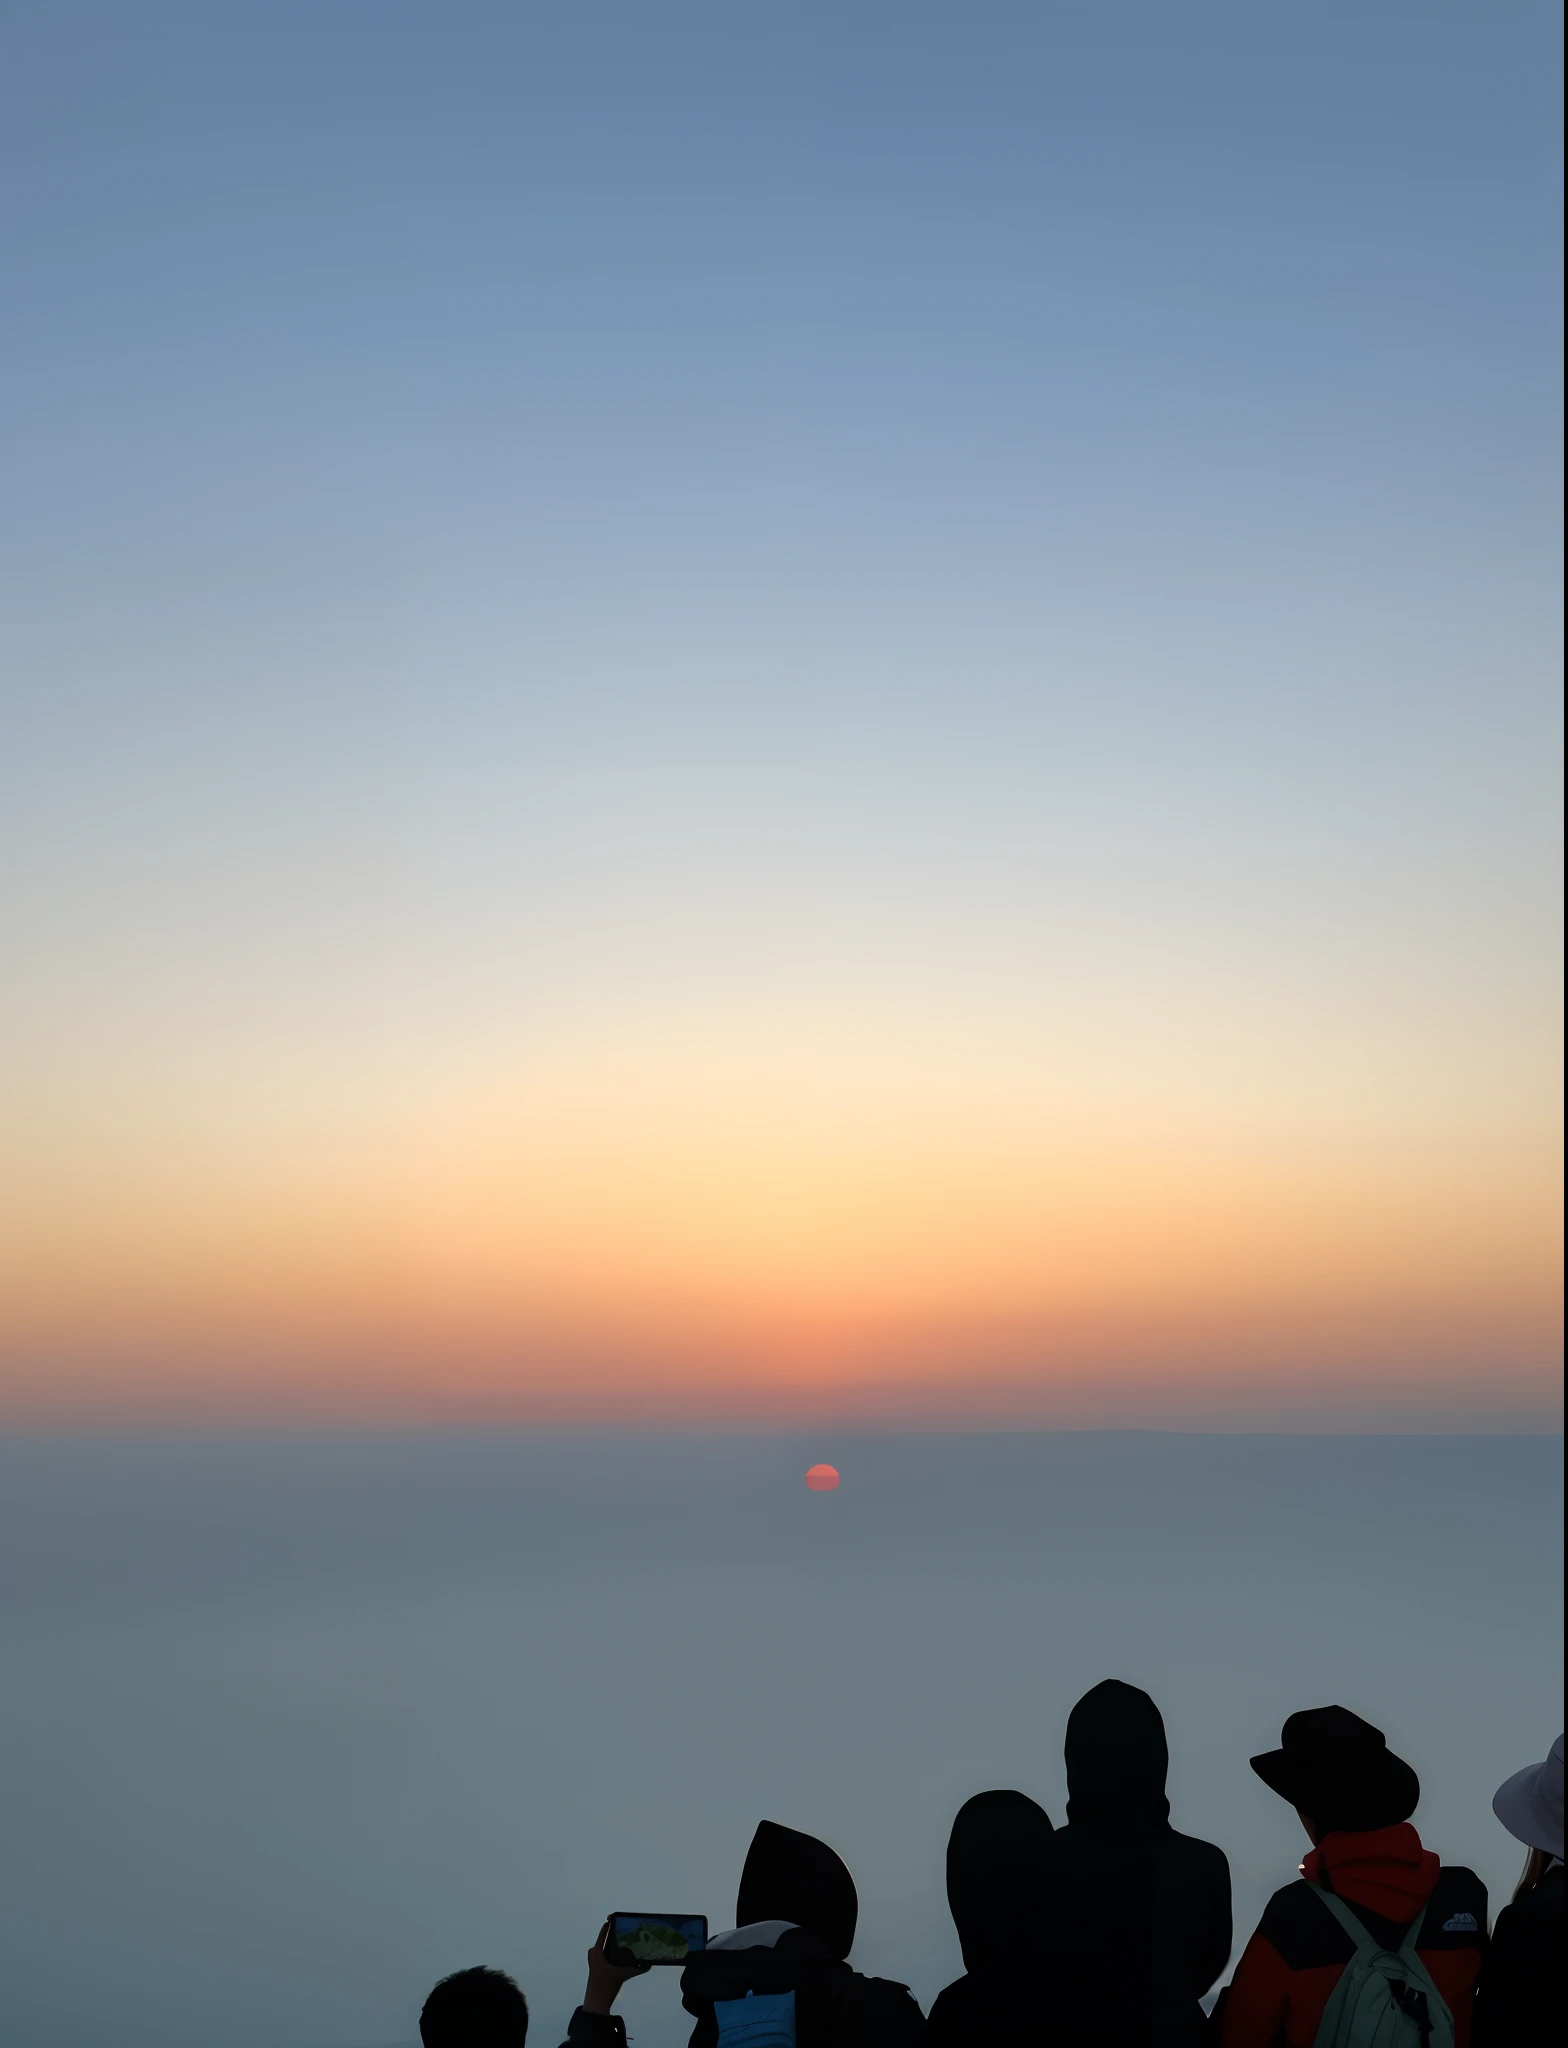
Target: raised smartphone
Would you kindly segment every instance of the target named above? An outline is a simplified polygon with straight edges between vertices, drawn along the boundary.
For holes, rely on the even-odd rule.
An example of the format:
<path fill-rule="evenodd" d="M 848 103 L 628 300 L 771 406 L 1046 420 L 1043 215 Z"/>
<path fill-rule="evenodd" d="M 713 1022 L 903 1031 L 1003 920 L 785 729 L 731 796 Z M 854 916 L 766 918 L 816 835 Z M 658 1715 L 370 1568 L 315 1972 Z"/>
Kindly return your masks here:
<path fill-rule="evenodd" d="M 707 1946 L 708 1919 L 701 1915 L 619 1912 L 610 1914 L 606 1951 L 612 1961 L 623 1968 L 633 1964 L 656 1965 L 680 1965 Z"/>

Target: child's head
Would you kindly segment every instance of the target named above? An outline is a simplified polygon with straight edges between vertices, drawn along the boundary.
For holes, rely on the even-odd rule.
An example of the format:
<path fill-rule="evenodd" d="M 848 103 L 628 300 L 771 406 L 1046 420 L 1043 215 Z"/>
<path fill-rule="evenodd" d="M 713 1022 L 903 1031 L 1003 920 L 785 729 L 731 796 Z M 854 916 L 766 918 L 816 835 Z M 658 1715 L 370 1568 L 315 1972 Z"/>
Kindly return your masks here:
<path fill-rule="evenodd" d="M 529 2012 L 522 1992 L 510 1977 L 496 1969 L 475 1966 L 442 1979 L 429 1994 L 420 2017 L 420 2036 L 425 2048 L 525 2048 Z"/>

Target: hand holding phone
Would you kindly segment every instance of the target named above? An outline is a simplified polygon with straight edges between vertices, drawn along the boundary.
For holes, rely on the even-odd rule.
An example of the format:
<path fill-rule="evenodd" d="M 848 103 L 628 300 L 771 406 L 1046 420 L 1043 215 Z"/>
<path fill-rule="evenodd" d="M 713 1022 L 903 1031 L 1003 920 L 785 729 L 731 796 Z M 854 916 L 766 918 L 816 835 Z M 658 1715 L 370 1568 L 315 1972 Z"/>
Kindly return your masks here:
<path fill-rule="evenodd" d="M 608 2015 L 623 1984 L 630 1978 L 645 1973 L 648 1965 L 634 1961 L 624 1964 L 614 1959 L 609 1947 L 611 1923 L 607 1918 L 587 1956 L 588 1978 L 581 2009 L 586 2014 Z"/>
<path fill-rule="evenodd" d="M 614 1913 L 608 1917 L 588 1954 L 588 1982 L 581 2009 L 586 2014 L 609 2015 L 622 1984 L 657 1964 L 680 1965 L 707 1946 L 707 1917 L 699 1915 L 640 1913 Z"/>

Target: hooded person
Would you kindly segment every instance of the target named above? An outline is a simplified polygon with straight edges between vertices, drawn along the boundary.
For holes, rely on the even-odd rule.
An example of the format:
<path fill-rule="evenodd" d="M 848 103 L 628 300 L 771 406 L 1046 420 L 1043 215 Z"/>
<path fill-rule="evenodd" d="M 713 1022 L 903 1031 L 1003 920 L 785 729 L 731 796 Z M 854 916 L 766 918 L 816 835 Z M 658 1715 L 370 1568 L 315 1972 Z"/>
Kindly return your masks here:
<path fill-rule="evenodd" d="M 974 1795 L 957 1813 L 950 1836 L 946 1860 L 947 1895 L 966 1971 L 939 1994 L 930 2014 L 927 2040 L 944 2048 L 989 2048 L 999 2040 L 1022 2045 L 1049 2040 L 1041 1992 L 1039 1942 L 1047 1907 L 1052 1823 L 1042 1807 L 1019 1791 L 995 1790 Z"/>
<path fill-rule="evenodd" d="M 1041 1937 L 1053 1954 L 1072 1959 L 1060 1973 L 1052 1969 L 1061 2040 L 1107 2048 L 1174 2048 L 1205 2037 L 1208 2022 L 1200 2002 L 1229 1959 L 1231 1932 L 1230 1868 L 1220 1848 L 1172 1829 L 1166 1792 L 1168 1750 L 1163 1718 L 1149 1694 L 1118 1680 L 1106 1680 L 1082 1697 L 1069 1716 L 1065 1747 L 1068 1794 L 1066 1826 L 1054 1835 L 1049 1854 L 1051 1885 Z"/>
<path fill-rule="evenodd" d="M 1510 1904 L 1498 1915 L 1477 1988 L 1474 2039 L 1477 2048 L 1502 2048 L 1562 2038 L 1565 2015 L 1563 1943 L 1564 1907 L 1564 1738 L 1560 1733 L 1546 1759 L 1511 1775 L 1498 1789 L 1492 1804 L 1498 1821 L 1529 1851 L 1526 1864 Z"/>
<path fill-rule="evenodd" d="M 766 1820 L 759 1824 L 745 1859 L 737 1899 L 735 1928 L 710 1938 L 707 1949 L 688 1963 L 681 1977 L 682 2003 L 695 2019 L 690 2048 L 719 2048 L 723 2042 L 793 2040 L 799 2048 L 898 2048 L 923 2037 L 926 2019 L 905 1985 L 854 1973 L 847 1962 L 858 1920 L 858 1899 L 850 1872 L 835 1852 L 819 1839 Z"/>
<path fill-rule="evenodd" d="M 1312 1844 L 1297 1881 L 1272 1895 L 1217 2013 L 1222 2048 L 1311 2048 L 1338 1983 L 1366 1935 L 1381 1949 L 1398 1952 L 1412 1936 L 1419 1966 L 1453 2016 L 1455 2048 L 1469 2048 L 1475 1989 L 1486 1943 L 1486 1889 L 1470 1869 L 1442 1866 L 1409 1822 L 1421 1794 L 1415 1769 L 1388 1749 L 1383 1732 L 1339 1705 L 1293 1713 L 1283 1726 L 1280 1748 L 1252 1757 L 1251 1768 L 1268 1787 L 1294 1807 Z M 1363 1933 L 1352 1935 L 1344 1910 Z"/>

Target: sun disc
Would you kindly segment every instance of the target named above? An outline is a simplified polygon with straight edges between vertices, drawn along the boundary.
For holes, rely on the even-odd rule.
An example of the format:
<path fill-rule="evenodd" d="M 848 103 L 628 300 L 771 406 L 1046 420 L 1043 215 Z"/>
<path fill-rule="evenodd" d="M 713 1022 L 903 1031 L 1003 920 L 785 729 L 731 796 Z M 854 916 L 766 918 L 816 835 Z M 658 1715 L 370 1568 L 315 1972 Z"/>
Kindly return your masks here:
<path fill-rule="evenodd" d="M 839 1472 L 831 1464 L 819 1463 L 811 1467 L 806 1474 L 806 1486 L 814 1492 L 820 1492 L 836 1490 L 841 1482 Z"/>

